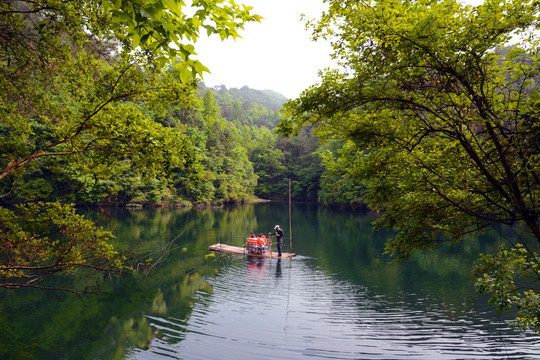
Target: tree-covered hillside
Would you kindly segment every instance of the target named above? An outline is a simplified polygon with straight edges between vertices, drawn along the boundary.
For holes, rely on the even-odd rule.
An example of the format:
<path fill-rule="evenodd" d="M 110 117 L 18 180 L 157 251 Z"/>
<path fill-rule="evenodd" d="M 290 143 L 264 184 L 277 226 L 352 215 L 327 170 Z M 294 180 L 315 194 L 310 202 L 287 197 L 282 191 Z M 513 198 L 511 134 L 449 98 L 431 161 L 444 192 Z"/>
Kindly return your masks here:
<path fill-rule="evenodd" d="M 211 88 L 215 98 L 220 108 L 221 116 L 227 120 L 240 125 L 253 125 L 264 126 L 273 129 L 277 124 L 280 118 L 279 112 L 288 99 L 282 95 L 271 90 L 257 90 L 244 86 L 240 89 L 236 88 L 227 89 L 226 85 L 222 85 Z M 199 93 L 204 94 L 207 89 L 202 81 L 198 87 Z"/>
<path fill-rule="evenodd" d="M 142 159 L 118 158 L 108 150 L 104 155 L 111 156 L 104 167 L 93 153 L 74 153 L 74 159 L 52 157 L 26 169 L 0 184 L 4 195 L 0 200 L 4 205 L 40 201 L 68 201 L 79 205 L 150 206 L 162 205 L 217 204 L 246 201 L 256 197 L 268 199 L 285 199 L 288 195 L 288 178 L 293 179 L 294 199 L 317 201 L 319 180 L 322 170 L 318 153 L 319 143 L 310 130 L 293 139 L 285 139 L 274 133 L 275 127 L 281 116 L 280 107 L 287 99 L 276 92 L 255 90 L 247 87 L 227 90 L 223 85 L 217 91 L 199 84 L 197 93 L 185 94 L 185 100 L 181 102 L 173 101 L 166 106 L 158 107 L 143 101 L 132 101 L 131 106 L 145 116 L 146 126 L 158 129 L 161 139 L 156 143 L 158 133 L 141 136 L 146 129 L 139 127 L 133 135 L 141 140 L 140 151 L 165 166 L 159 172 Z"/>
<path fill-rule="evenodd" d="M 244 86 L 239 89 L 237 88 L 228 88 L 224 85 L 216 86 L 209 88 L 205 86 L 204 82 L 200 82 L 198 87 L 199 91 L 203 92 L 207 89 L 210 89 L 214 91 L 220 107 L 224 107 L 231 102 L 238 101 L 242 103 L 255 103 L 263 106 L 272 111 L 281 110 L 282 106 L 289 100 L 285 96 L 272 90 L 260 90 L 249 88 L 248 86 Z"/>

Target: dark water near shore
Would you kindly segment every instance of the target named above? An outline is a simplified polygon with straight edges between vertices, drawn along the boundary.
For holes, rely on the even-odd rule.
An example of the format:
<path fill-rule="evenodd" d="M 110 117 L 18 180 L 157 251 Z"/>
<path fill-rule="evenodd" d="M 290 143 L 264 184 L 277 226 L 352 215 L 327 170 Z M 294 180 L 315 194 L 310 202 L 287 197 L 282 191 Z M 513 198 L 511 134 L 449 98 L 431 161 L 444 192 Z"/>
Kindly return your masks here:
<path fill-rule="evenodd" d="M 277 222 L 283 227 L 289 244 L 288 205 L 283 203 L 268 203 L 220 209 L 197 209 L 110 210 L 106 217 L 92 213 L 88 214 L 117 232 L 116 246 L 122 249 L 135 249 L 152 257 L 157 265 L 150 273 L 103 281 L 100 295 L 80 296 L 72 294 L 26 290 L 18 291 L 0 291 L 0 317 L 2 324 L 0 339 L 0 359 L 305 359 L 540 359 L 540 336 L 521 333 L 508 326 L 508 322 L 474 292 L 470 275 L 471 266 L 479 252 L 490 252 L 500 241 L 496 235 L 419 255 L 404 263 L 393 263 L 382 254 L 388 233 L 374 231 L 370 225 L 373 215 L 330 210 L 308 204 L 293 204 L 293 251 L 299 255 L 292 259 L 251 259 L 236 255 L 208 254 L 207 247 L 222 238 L 239 244 L 249 231 L 268 233 Z"/>

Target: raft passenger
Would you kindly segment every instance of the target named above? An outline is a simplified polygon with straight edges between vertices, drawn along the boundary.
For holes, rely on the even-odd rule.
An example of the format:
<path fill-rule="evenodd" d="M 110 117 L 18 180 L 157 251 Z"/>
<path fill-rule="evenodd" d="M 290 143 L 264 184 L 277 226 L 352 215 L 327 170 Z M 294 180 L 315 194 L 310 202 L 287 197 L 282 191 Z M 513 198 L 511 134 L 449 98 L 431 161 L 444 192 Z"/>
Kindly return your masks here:
<path fill-rule="evenodd" d="M 258 237 L 257 238 L 257 246 L 260 252 L 263 253 L 264 253 L 265 250 L 268 250 L 268 241 L 266 237 L 263 233 L 260 233 Z"/>
<path fill-rule="evenodd" d="M 246 243 L 248 251 L 248 252 L 252 252 L 256 250 L 257 244 L 257 239 L 256 235 L 252 232 L 251 231 L 249 238 L 248 238 Z"/>

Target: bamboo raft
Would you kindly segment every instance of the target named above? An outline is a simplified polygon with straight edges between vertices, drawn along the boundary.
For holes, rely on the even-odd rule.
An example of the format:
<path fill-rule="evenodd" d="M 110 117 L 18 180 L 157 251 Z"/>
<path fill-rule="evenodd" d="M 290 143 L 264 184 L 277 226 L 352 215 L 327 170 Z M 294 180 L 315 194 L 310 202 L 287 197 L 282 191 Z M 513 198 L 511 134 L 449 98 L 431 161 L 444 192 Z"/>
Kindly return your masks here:
<path fill-rule="evenodd" d="M 252 257 L 267 258 L 278 258 L 278 252 L 274 251 L 269 251 L 269 250 L 262 254 L 250 253 L 243 247 L 227 245 L 225 244 L 216 244 L 209 246 L 208 250 L 218 252 L 234 254 L 244 255 Z M 287 253 L 283 252 L 281 257 L 282 259 L 295 257 L 297 255 L 294 253 Z"/>

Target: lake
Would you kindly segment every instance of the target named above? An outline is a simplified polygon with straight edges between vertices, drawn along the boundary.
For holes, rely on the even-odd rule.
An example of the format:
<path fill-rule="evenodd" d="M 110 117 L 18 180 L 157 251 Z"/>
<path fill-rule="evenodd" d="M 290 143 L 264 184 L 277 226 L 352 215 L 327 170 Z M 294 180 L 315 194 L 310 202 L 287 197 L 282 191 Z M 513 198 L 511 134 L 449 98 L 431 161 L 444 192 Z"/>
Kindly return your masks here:
<path fill-rule="evenodd" d="M 392 233 L 374 230 L 371 225 L 376 215 L 328 209 L 312 204 L 292 204 L 292 250 L 298 255 L 291 259 L 254 259 L 237 255 L 208 253 L 207 246 L 221 241 L 240 245 L 250 231 L 268 233 L 279 223 L 285 232 L 284 251 L 289 251 L 290 237 L 288 204 L 271 202 L 213 209 L 107 209 L 101 212 L 87 211 L 87 215 L 115 232 L 117 248 L 152 258 L 153 267 L 132 276 L 99 280 L 101 291 L 97 296 L 33 290 L 0 290 L 0 315 L 2 322 L 0 337 L 0 358 L 5 359 L 406 359 L 540 359 L 540 336 L 531 333 L 523 334 L 508 325 L 508 314 L 498 315 L 486 298 L 475 293 L 470 273 L 477 254 L 493 251 L 501 240 L 493 234 L 455 246 L 420 254 L 405 262 L 395 263 L 383 254 L 385 241 Z"/>

